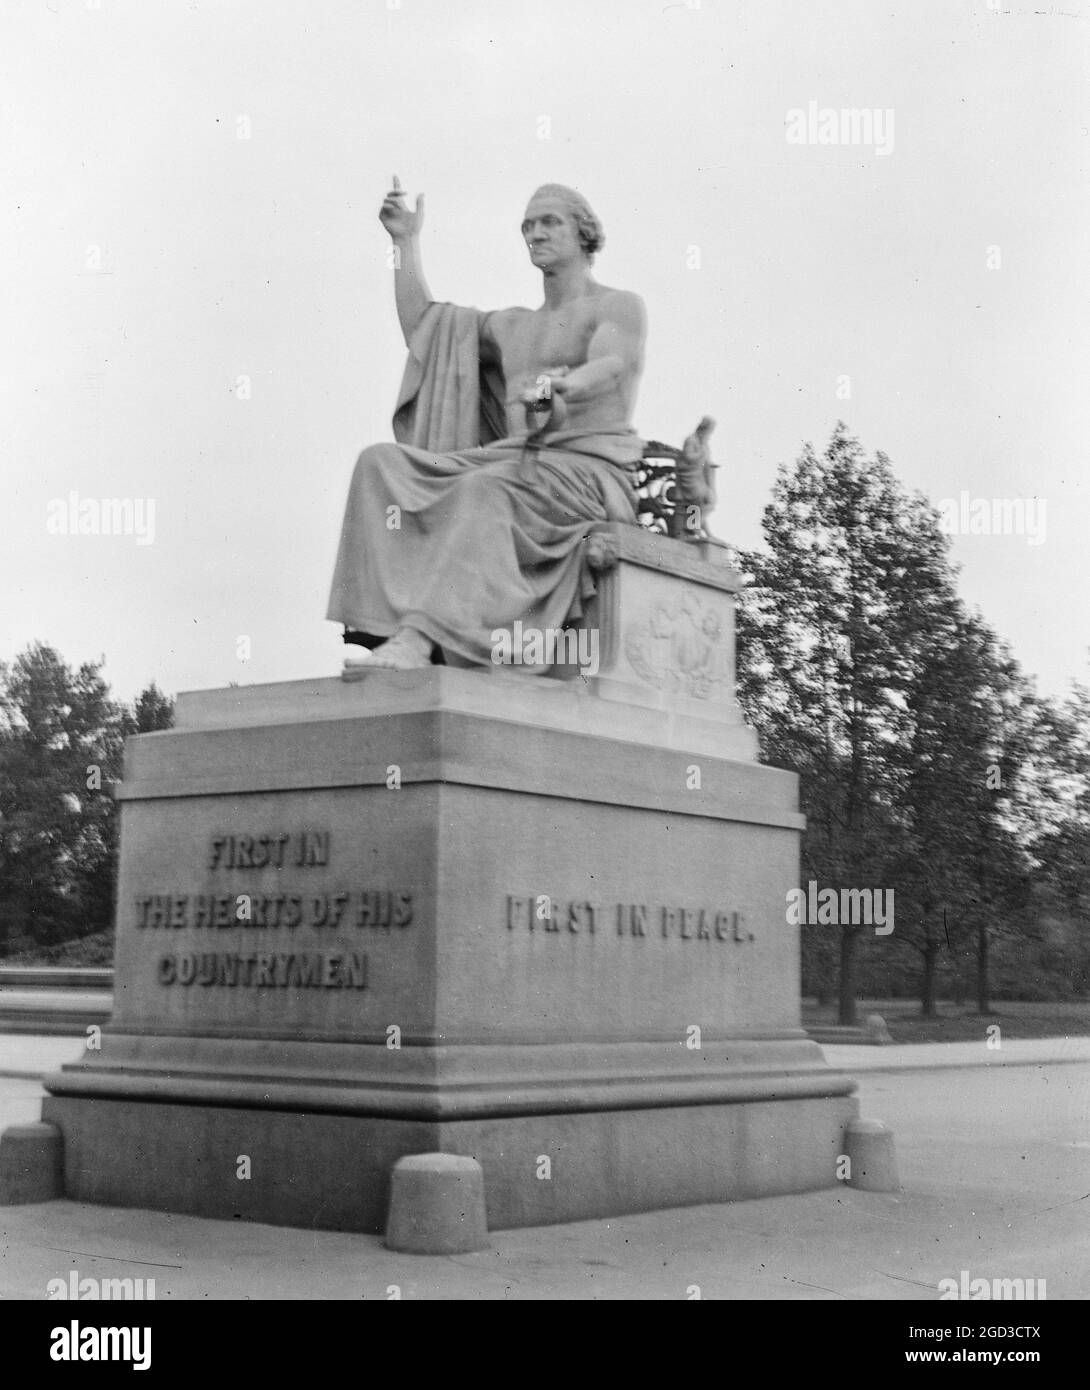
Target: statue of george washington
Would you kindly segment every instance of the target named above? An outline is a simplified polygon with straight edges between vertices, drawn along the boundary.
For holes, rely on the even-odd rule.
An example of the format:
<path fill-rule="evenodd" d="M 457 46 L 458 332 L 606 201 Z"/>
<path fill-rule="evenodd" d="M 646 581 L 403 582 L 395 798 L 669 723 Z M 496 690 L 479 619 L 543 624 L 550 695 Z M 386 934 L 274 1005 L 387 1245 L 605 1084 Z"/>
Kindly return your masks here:
<path fill-rule="evenodd" d="M 396 309 L 410 354 L 393 420 L 396 443 L 372 445 L 362 451 L 350 486 L 327 617 L 344 625 L 349 664 L 406 669 L 443 661 L 459 665 L 489 664 L 497 628 L 560 629 L 580 614 L 595 582 L 584 560 L 584 540 L 596 522 L 636 521 L 634 475 L 643 447 L 631 423 L 645 340 L 645 310 L 639 296 L 599 284 L 590 271 L 605 234 L 584 197 L 562 185 L 544 184 L 529 201 L 520 229 L 532 263 L 543 275 L 544 302 L 536 309 L 516 307 L 488 313 L 433 301 L 421 269 L 419 238 L 423 217 L 423 194 L 410 210 L 396 177 L 378 216 L 393 241 Z"/>

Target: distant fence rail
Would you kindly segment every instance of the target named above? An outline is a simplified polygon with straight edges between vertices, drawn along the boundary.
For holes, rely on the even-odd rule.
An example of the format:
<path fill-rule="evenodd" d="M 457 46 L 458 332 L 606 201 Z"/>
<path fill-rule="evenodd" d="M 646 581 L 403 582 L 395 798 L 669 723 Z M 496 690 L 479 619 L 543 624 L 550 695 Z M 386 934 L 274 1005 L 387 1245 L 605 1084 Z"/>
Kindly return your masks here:
<path fill-rule="evenodd" d="M 0 967 L 0 988 L 25 989 L 38 988 L 112 991 L 114 971 L 110 968 L 32 966 L 34 967 Z"/>
<path fill-rule="evenodd" d="M 108 968 L 46 967 L 0 966 L 0 1033 L 67 1035 L 82 1034 L 88 1026 L 105 1023 L 113 1011 L 113 970 Z"/>

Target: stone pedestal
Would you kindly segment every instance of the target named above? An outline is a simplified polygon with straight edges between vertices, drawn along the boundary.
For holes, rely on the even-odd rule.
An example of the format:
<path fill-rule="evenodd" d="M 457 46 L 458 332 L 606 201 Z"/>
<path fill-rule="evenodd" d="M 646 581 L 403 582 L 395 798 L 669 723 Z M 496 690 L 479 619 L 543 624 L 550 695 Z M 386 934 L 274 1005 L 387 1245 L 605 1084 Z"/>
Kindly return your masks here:
<path fill-rule="evenodd" d="M 490 1228 L 528 1225 L 833 1185 L 845 1124 L 856 1115 L 852 1081 L 829 1068 L 799 1025 L 798 928 L 786 923 L 786 890 L 798 886 L 796 778 L 753 761 L 753 738 L 733 705 L 732 574 L 675 543 L 636 535 L 643 559 L 623 563 L 602 588 L 607 658 L 597 676 L 566 681 L 498 671 L 427 670 L 183 694 L 176 729 L 130 740 L 123 787 L 115 1009 L 99 1050 L 48 1078 L 42 1117 L 64 1134 L 66 1193 L 79 1199 L 337 1229 L 382 1230 L 393 1163 L 407 1154 L 446 1152 L 481 1163 Z"/>

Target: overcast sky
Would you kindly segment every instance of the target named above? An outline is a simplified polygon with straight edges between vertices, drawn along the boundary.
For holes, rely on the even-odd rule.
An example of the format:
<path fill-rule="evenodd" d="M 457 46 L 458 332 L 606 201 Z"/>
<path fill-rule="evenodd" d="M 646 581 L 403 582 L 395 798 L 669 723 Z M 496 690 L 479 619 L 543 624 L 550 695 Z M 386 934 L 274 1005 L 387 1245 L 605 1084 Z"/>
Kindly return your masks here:
<path fill-rule="evenodd" d="M 323 620 L 346 489 L 359 449 L 391 436 L 390 417 L 404 359 L 377 208 L 395 170 L 411 195 L 427 192 L 423 260 L 436 298 L 487 308 L 541 300 L 517 230 L 528 195 L 543 180 L 574 184 L 586 193 L 607 229 L 595 275 L 646 298 L 650 344 L 635 424 L 645 437 L 680 442 L 705 411 L 716 417 L 721 500 L 713 529 L 739 546 L 755 546 L 777 464 L 826 441 L 841 416 L 869 451 L 884 450 L 904 483 L 933 497 L 1045 499 L 1045 535 L 957 536 L 962 588 L 1050 694 L 1090 674 L 1088 195 L 1090 7 L 1084 0 L 941 0 L 646 3 L 642 0 L 293 0 L 56 0 L 5 4 L 1 13 L 0 430 L 5 487 L 0 660 L 42 638 L 73 663 L 103 655 L 114 692 L 128 699 L 153 678 L 167 691 L 337 673 L 340 631 Z M 50 534 L 50 503 L 70 496 L 154 501 L 154 538 Z M 809 108 L 878 112 L 882 145 L 791 142 Z"/>

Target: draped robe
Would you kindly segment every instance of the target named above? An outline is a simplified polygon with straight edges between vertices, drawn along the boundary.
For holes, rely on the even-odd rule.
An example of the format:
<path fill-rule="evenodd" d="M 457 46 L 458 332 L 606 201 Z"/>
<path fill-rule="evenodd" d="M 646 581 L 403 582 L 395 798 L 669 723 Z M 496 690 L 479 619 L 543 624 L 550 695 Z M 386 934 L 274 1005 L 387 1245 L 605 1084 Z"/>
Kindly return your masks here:
<path fill-rule="evenodd" d="M 629 426 L 591 433 L 578 430 L 499 438 L 506 428 L 502 372 L 480 362 L 479 341 L 486 313 L 448 304 L 431 304 L 414 332 L 393 421 L 396 442 L 370 446 L 359 456 L 349 490 L 327 615 L 372 646 L 406 624 L 425 634 L 453 665 L 490 664 L 500 630 L 510 633 L 517 619 L 525 630 L 559 630 L 579 616 L 596 586 L 583 558 L 583 541 L 595 523 L 610 520 L 636 523 L 634 473 L 643 445 Z"/>

